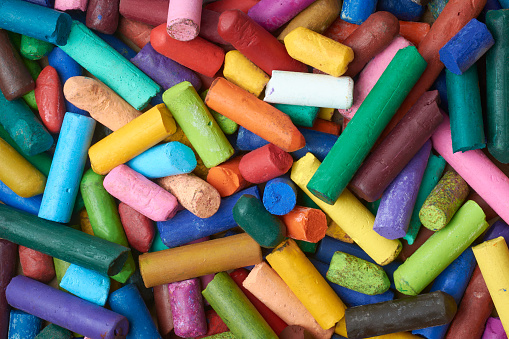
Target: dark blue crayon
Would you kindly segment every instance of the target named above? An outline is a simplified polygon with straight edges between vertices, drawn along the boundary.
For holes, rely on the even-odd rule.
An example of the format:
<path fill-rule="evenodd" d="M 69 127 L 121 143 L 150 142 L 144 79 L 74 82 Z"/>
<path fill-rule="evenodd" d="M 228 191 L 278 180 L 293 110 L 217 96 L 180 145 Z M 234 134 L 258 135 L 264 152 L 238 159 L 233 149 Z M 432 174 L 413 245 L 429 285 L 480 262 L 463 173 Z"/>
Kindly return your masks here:
<path fill-rule="evenodd" d="M 133 59 L 129 60 L 137 67 L 163 88 L 163 91 L 168 89 L 179 83 L 185 81 L 189 81 L 198 92 L 202 85 L 200 78 L 191 70 L 186 67 L 159 53 L 152 47 L 150 43 L 147 43 Z"/>
<path fill-rule="evenodd" d="M 163 90 L 158 93 L 151 99 L 150 103 L 152 106 L 156 106 L 156 105 L 164 103 L 163 98 L 162 100 L 162 95 L 164 92 L 164 90 Z"/>
<path fill-rule="evenodd" d="M 138 258 L 141 253 L 133 249 L 131 250 L 136 267 L 136 270 L 122 286 L 126 286 L 130 284 L 134 284 L 137 288 L 142 298 L 146 304 L 151 304 L 154 299 L 153 289 L 145 287 L 144 283 L 142 279 L 139 267 L 139 263 Z"/>
<path fill-rule="evenodd" d="M 344 252 L 355 256 L 362 259 L 376 264 L 374 260 L 365 253 L 358 245 L 354 244 L 347 243 L 330 237 L 326 235 L 320 242 L 317 250 L 315 254 L 315 258 L 324 263 L 330 263 L 331 260 L 335 252 L 338 251 Z M 389 264 L 382 267 L 387 274 L 391 283 L 391 288 L 395 289 L 393 274 L 396 269 L 402 264 L 396 261 L 394 261 Z"/>
<path fill-rule="evenodd" d="M 395 16 L 400 20 L 409 21 L 418 21 L 425 12 L 426 6 L 420 5 L 414 1 L 410 0 L 378 0 L 378 4 L 377 11 L 386 11 L 391 13 Z"/>
<path fill-rule="evenodd" d="M 11 310 L 10 317 L 8 339 L 28 339 L 33 338 L 40 332 L 42 324 L 42 319 L 30 314 L 24 312 L 19 310 Z"/>
<path fill-rule="evenodd" d="M 453 37 L 439 50 L 440 59 L 448 70 L 455 74 L 460 75 L 467 71 L 472 65 L 494 45 L 494 39 L 486 25 L 474 18 L 471 20 Z"/>
<path fill-rule="evenodd" d="M 394 299 L 394 292 L 390 289 L 382 294 L 374 295 L 369 295 L 354 291 L 342 286 L 333 283 L 326 279 L 326 275 L 330 265 L 325 264 L 318 260 L 310 258 L 310 261 L 344 303 L 348 307 L 352 307 L 370 304 L 392 300 Z"/>
<path fill-rule="evenodd" d="M 53 8 L 54 4 L 54 0 L 23 0 L 25 1 L 42 6 L 49 7 L 49 8 Z"/>
<path fill-rule="evenodd" d="M 239 126 L 236 142 L 236 148 L 243 151 L 251 151 L 261 147 L 267 145 L 269 142 L 248 130 L 241 126 Z"/>
<path fill-rule="evenodd" d="M 431 288 L 430 292 L 438 291 L 442 291 L 452 296 L 458 305 L 459 304 L 469 282 L 474 269 L 476 265 L 476 261 L 471 248 L 469 247 L 442 272 L 435 280 Z M 432 327 L 412 331 L 413 334 L 422 336 L 428 339 L 443 339 L 449 327 L 449 323 L 445 325 Z"/>
<path fill-rule="evenodd" d="M 156 339 L 161 338 L 153 321 L 149 311 L 142 298 L 137 288 L 134 284 L 129 284 L 111 293 L 108 299 L 108 302 L 112 311 L 125 316 L 129 322 L 129 329 L 126 339 Z"/>
<path fill-rule="evenodd" d="M 34 215 L 38 215 L 38 214 L 42 199 L 42 194 L 29 198 L 25 198 L 21 197 L 15 193 L 2 182 L 0 180 L 0 201 L 7 205 L 26 212 L 30 213 Z"/>
<path fill-rule="evenodd" d="M 0 28 L 20 34 L 25 35 L 57 45 L 65 45 L 70 34 L 72 19 L 69 14 L 61 12 L 42 6 L 20 0 L 2 0 L 0 3 Z"/>
<path fill-rule="evenodd" d="M 433 86 L 434 89 L 438 90 L 440 99 L 440 105 L 439 103 L 440 108 L 447 112 L 448 112 L 448 100 L 447 93 L 446 76 L 446 72 L 444 68 L 436 80 Z"/>
<path fill-rule="evenodd" d="M 53 67 L 57 72 L 59 76 L 62 86 L 63 86 L 68 79 L 74 76 L 80 76 L 83 74 L 83 70 L 81 66 L 73 59 L 69 56 L 60 48 L 57 47 L 52 50 L 48 56 L 49 65 Z M 88 112 L 85 111 L 78 108 L 69 102 L 70 101 L 65 100 L 66 108 L 66 112 L 76 113 L 79 114 L 89 116 Z"/>
<path fill-rule="evenodd" d="M 499 2 L 502 7 L 502 8 L 507 9 L 509 9 L 509 0 L 499 0 Z"/>
<path fill-rule="evenodd" d="M 212 216 L 208 218 L 200 218 L 186 210 L 177 213 L 172 219 L 162 222 L 157 222 L 157 225 L 161 239 L 165 245 L 171 248 L 185 244 L 194 240 L 231 229 L 237 225 L 233 217 L 233 207 L 241 196 L 245 194 L 252 195 L 260 199 L 259 189 L 254 186 L 222 199 L 218 211 Z"/>
<path fill-rule="evenodd" d="M 114 35 L 106 34 L 96 31 L 94 31 L 98 36 L 114 49 L 128 60 L 135 57 L 137 53 L 121 40 L 115 36 Z"/>
<path fill-rule="evenodd" d="M 500 219 L 494 223 L 493 224 L 484 235 L 483 240 L 484 241 L 492 240 L 501 236 L 505 239 L 508 244 L 509 242 L 509 225 L 506 223 L 501 219 Z"/>
<path fill-rule="evenodd" d="M 376 11 L 377 0 L 344 0 L 343 3 L 341 13 L 341 19 L 350 23 L 356 24 L 360 25 L 372 14 Z"/>
<path fill-rule="evenodd" d="M 263 192 L 263 205 L 267 211 L 274 215 L 284 215 L 288 213 L 296 206 L 297 196 L 297 188 L 291 179 L 286 176 L 282 176 L 268 181 Z"/>
<path fill-rule="evenodd" d="M 485 21 L 487 12 L 491 10 L 499 10 L 503 8 L 498 0 L 487 0 L 486 3 L 486 4 L 482 11 L 479 15 L 477 19 L 482 22 L 484 23 Z"/>

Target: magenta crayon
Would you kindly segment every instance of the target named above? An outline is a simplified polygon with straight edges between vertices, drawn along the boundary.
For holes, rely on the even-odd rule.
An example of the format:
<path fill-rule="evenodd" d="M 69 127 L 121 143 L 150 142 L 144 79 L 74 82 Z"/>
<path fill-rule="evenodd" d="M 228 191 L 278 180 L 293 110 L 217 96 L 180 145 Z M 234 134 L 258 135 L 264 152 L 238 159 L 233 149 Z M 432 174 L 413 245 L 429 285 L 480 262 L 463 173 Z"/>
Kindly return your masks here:
<path fill-rule="evenodd" d="M 172 283 L 168 285 L 172 312 L 173 317 L 174 331 L 176 335 L 186 338 L 204 335 L 207 331 L 207 326 L 201 291 L 200 278 L 191 279 Z"/>
<path fill-rule="evenodd" d="M 103 182 L 104 187 L 111 195 L 135 209 L 152 220 L 157 221 L 164 221 L 173 217 L 177 211 L 178 205 L 177 199 L 170 193 L 159 186 L 125 165 L 119 165 L 108 173 Z"/>
<path fill-rule="evenodd" d="M 6 288 L 6 294 L 7 300 L 11 306 L 55 324 L 91 338 L 114 339 L 119 335 L 127 335 L 129 326 L 127 319 L 123 316 L 77 297 L 44 284 L 23 276 L 15 276 Z"/>
<path fill-rule="evenodd" d="M 316 0 L 296 0 L 292 1 L 276 0 L 262 0 L 249 9 L 248 16 L 269 32 L 273 32 L 291 19 Z"/>

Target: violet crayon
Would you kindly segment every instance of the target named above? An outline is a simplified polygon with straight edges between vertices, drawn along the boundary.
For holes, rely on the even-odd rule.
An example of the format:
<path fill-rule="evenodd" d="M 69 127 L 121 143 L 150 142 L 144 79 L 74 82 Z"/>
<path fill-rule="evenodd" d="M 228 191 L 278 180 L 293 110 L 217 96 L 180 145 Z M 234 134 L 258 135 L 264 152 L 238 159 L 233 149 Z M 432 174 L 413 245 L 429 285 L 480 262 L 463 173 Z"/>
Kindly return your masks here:
<path fill-rule="evenodd" d="M 407 231 L 421 182 L 431 150 L 431 142 L 428 140 L 418 152 L 403 169 L 387 188 L 382 196 L 380 204 L 375 220 L 373 228 L 380 235 L 388 239 L 396 239 L 404 237 Z"/>
<path fill-rule="evenodd" d="M 500 219 L 494 223 L 493 224 L 484 235 L 483 241 L 487 241 L 490 240 L 503 236 L 507 243 L 509 243 L 509 225 L 506 223 L 501 219 Z"/>
<path fill-rule="evenodd" d="M 197 91 L 200 89 L 202 84 L 200 79 L 193 71 L 171 59 L 159 53 L 152 47 L 150 43 L 147 43 L 134 58 L 133 57 L 130 61 L 153 80 L 162 87 L 164 91 L 183 81 L 189 81 Z"/>
<path fill-rule="evenodd" d="M 134 284 L 129 284 L 111 293 L 109 297 L 108 302 L 112 310 L 126 317 L 129 322 L 129 332 L 127 335 L 126 339 L 161 339 L 160 335 L 157 331 L 156 327 L 152 319 L 148 309 L 141 296 L 140 292 Z"/>
<path fill-rule="evenodd" d="M 505 332 L 501 322 L 499 318 L 491 317 L 486 322 L 485 330 L 483 334 L 482 339 L 507 339 L 507 336 Z"/>
<path fill-rule="evenodd" d="M 123 316 L 87 301 L 24 276 L 15 276 L 6 288 L 6 296 L 7 300 L 11 306 L 50 322 L 78 333 L 91 338 L 114 339 L 118 336 L 126 335 L 128 331 L 129 325 L 127 319 Z"/>
<path fill-rule="evenodd" d="M 207 325 L 201 292 L 200 278 L 191 279 L 172 283 L 168 285 L 173 318 L 174 330 L 175 334 L 184 338 L 200 336 L 206 334 L 207 330 Z"/>
<path fill-rule="evenodd" d="M 0 238 L 0 338 L 4 339 L 7 337 L 10 314 L 10 309 L 5 296 L 5 290 L 10 281 L 15 274 L 16 268 L 18 249 L 17 245 L 9 241 Z"/>

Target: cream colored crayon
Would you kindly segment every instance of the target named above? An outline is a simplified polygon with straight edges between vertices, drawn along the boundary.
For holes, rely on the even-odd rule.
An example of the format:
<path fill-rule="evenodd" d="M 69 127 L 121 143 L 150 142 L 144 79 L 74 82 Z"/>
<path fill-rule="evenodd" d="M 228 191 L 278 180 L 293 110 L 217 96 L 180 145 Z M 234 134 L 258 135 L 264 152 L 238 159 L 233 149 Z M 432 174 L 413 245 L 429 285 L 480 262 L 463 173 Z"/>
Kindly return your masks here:
<path fill-rule="evenodd" d="M 266 258 L 269 263 L 311 314 L 323 329 L 328 329 L 332 327 L 340 320 L 344 317 L 345 306 L 341 300 L 334 291 L 292 239 L 287 239 L 273 250 Z"/>
<path fill-rule="evenodd" d="M 307 153 L 306 155 L 294 163 L 291 172 L 291 179 L 342 229 L 379 265 L 386 265 L 393 261 L 398 255 L 402 248 L 400 240 L 389 240 L 377 234 L 373 229 L 375 217 L 348 189 L 345 189 L 333 206 L 322 201 L 309 192 L 306 186 L 320 165 L 320 161 L 311 153 Z"/>

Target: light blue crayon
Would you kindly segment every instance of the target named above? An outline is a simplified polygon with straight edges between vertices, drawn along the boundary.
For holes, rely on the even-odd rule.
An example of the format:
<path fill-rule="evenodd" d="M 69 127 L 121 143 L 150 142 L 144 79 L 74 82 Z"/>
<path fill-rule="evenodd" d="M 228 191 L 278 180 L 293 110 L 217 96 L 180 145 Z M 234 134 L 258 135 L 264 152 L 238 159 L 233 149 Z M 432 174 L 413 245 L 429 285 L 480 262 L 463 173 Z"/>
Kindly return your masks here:
<path fill-rule="evenodd" d="M 69 112 L 65 114 L 58 141 L 56 148 L 38 216 L 45 219 L 62 223 L 66 223 L 70 221 L 84 168 L 87 159 L 88 151 L 93 136 L 95 125 L 95 120 L 91 118 L 78 114 Z"/>
<path fill-rule="evenodd" d="M 435 280 L 431 288 L 430 292 L 438 291 L 442 291 L 452 296 L 458 305 L 459 304 L 469 282 L 474 269 L 476 265 L 476 261 L 471 248 L 469 247 L 440 274 Z M 412 333 L 428 339 L 441 339 L 445 337 L 449 324 L 446 325 L 431 327 L 412 331 Z"/>
<path fill-rule="evenodd" d="M 104 306 L 108 297 L 110 286 L 110 277 L 101 274 L 96 271 L 84 268 L 75 264 L 71 264 L 65 273 L 59 285 L 60 287 L 77 296 L 83 299 L 98 305 L 100 306 Z"/>
<path fill-rule="evenodd" d="M 4 183 L 0 181 L 0 201 L 7 205 L 21 210 L 32 214 L 37 215 L 39 211 L 42 199 L 42 195 L 38 195 L 30 198 L 25 198 L 21 197 L 15 193 L 8 187 Z"/>
<path fill-rule="evenodd" d="M 179 142 L 175 141 L 153 147 L 142 153 L 131 160 L 127 164 L 129 167 L 148 178 L 159 178 L 174 175 L 188 173 L 192 172 L 195 168 L 197 164 L 196 158 L 191 148 Z"/>
<path fill-rule="evenodd" d="M 113 311 L 126 317 L 129 322 L 129 330 L 126 339 L 160 339 L 161 337 L 156 328 L 149 311 L 142 298 L 137 288 L 134 284 L 129 284 L 111 293 L 108 302 L 112 310 Z"/>
<path fill-rule="evenodd" d="M 263 192 L 263 204 L 266 210 L 274 215 L 284 215 L 290 212 L 295 207 L 297 199 L 297 188 L 291 179 L 285 176 L 282 176 L 268 181 Z"/>
<path fill-rule="evenodd" d="M 106 85 L 118 94 L 132 106 L 136 109 L 141 109 L 160 91 L 160 87 L 151 79 L 105 42 L 96 35 L 83 24 L 75 20 L 73 22 L 71 32 L 67 44 L 61 47 L 62 50 Z"/>
<path fill-rule="evenodd" d="M 2 0 L 0 3 L 0 27 L 13 32 L 25 35 L 57 45 L 65 45 L 67 41 L 71 29 L 72 19 L 69 14 L 57 11 L 53 9 L 41 6 L 20 0 Z"/>
<path fill-rule="evenodd" d="M 8 335 L 8 339 L 33 339 L 40 332 L 42 324 L 42 319 L 30 314 L 24 312 L 19 310 L 11 310 L 10 315 L 9 330 Z"/>

